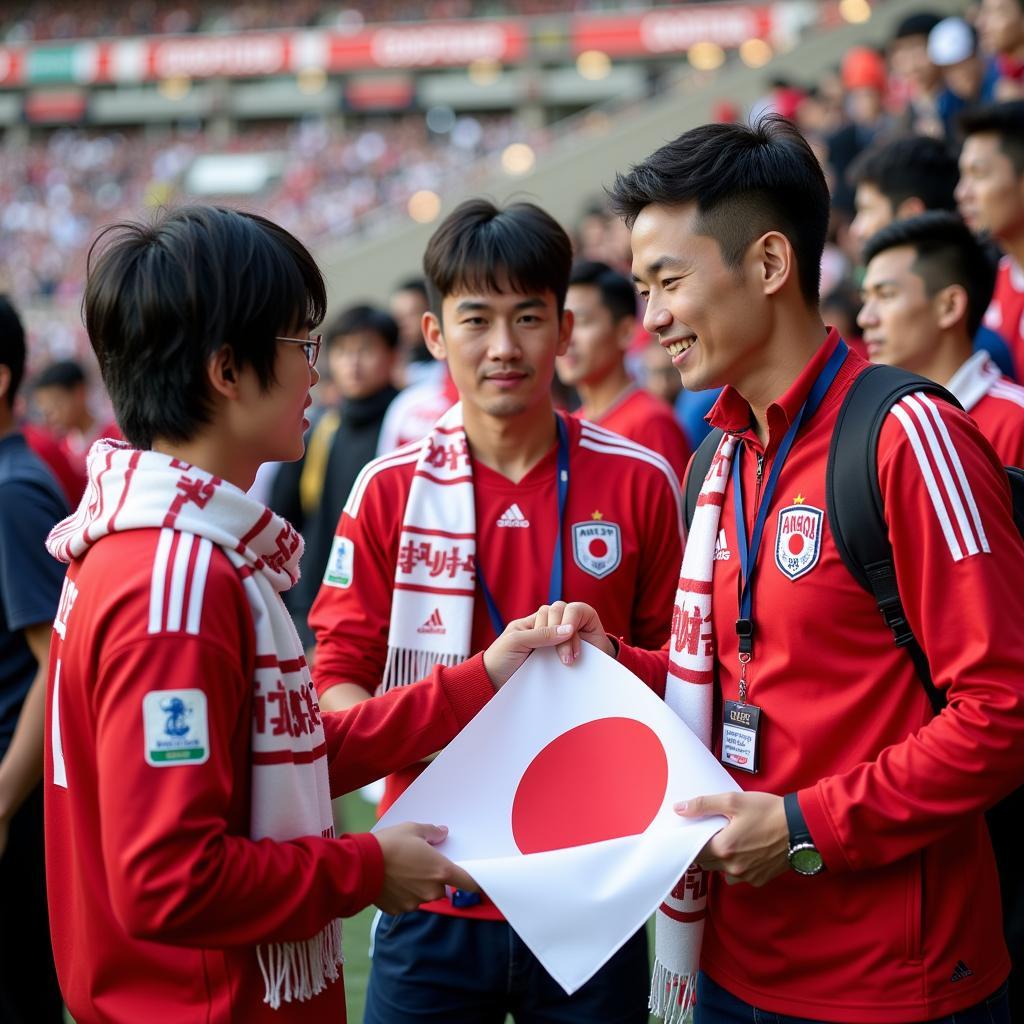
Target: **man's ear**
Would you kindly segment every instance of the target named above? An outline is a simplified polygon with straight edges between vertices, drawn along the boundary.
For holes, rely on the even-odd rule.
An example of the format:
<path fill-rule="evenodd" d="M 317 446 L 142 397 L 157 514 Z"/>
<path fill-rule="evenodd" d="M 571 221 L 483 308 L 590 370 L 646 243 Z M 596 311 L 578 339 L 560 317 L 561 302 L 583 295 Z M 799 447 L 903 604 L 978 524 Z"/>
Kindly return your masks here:
<path fill-rule="evenodd" d="M 432 312 L 423 313 L 421 327 L 425 343 L 432 356 L 439 361 L 444 361 L 447 357 L 447 350 L 441 323 L 438 317 Z"/>
<path fill-rule="evenodd" d="M 944 330 L 950 329 L 962 320 L 966 319 L 968 307 L 968 299 L 966 290 L 962 285 L 954 284 L 941 289 L 934 297 L 933 301 L 936 312 L 938 326 Z"/>
<path fill-rule="evenodd" d="M 894 220 L 903 220 L 924 213 L 927 209 L 922 199 L 916 196 L 910 196 L 902 201 L 896 208 Z"/>
<path fill-rule="evenodd" d="M 558 345 L 556 351 L 556 356 L 561 356 L 565 354 L 568 348 L 571 338 L 574 325 L 574 314 L 572 310 L 565 308 L 560 318 Z"/>
<path fill-rule="evenodd" d="M 214 355 L 210 357 L 207 363 L 207 371 L 210 382 L 215 392 L 227 398 L 234 398 L 238 396 L 238 371 L 232 349 L 229 345 L 222 345 Z"/>
<path fill-rule="evenodd" d="M 765 295 L 777 294 L 795 276 L 796 270 L 795 252 L 788 238 L 779 231 L 770 231 L 753 243 L 752 249 L 757 271 Z"/>
<path fill-rule="evenodd" d="M 637 329 L 637 318 L 634 316 L 624 316 L 617 321 L 615 329 L 617 342 L 619 349 L 623 352 L 628 352 L 636 335 Z"/>
<path fill-rule="evenodd" d="M 10 367 L 5 364 L 0 363 L 0 400 L 11 406 L 9 394 L 12 378 Z"/>

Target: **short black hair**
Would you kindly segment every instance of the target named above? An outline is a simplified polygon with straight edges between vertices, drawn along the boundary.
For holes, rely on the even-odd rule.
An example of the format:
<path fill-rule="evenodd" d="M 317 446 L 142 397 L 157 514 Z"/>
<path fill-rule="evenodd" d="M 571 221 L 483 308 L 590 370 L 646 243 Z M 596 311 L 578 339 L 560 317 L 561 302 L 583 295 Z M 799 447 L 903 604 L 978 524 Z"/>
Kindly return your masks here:
<path fill-rule="evenodd" d="M 420 276 L 402 279 L 392 290 L 392 294 L 396 294 L 408 291 L 415 292 L 420 295 L 426 300 L 429 301 L 426 281 Z"/>
<path fill-rule="evenodd" d="M 69 391 L 85 385 L 87 377 L 84 370 L 80 363 L 71 359 L 67 359 L 54 362 L 43 368 L 36 376 L 33 382 L 34 389 L 53 388 Z"/>
<path fill-rule="evenodd" d="M 336 341 L 342 337 L 356 333 L 369 332 L 379 337 L 389 349 L 397 349 L 399 342 L 399 329 L 395 320 L 385 311 L 368 304 L 357 304 L 345 309 L 333 319 L 325 332 L 325 342 L 328 348 Z"/>
<path fill-rule="evenodd" d="M 0 364 L 8 368 L 10 375 L 10 384 L 6 396 L 9 407 L 13 407 L 14 399 L 23 378 L 26 360 L 26 344 L 24 327 L 15 308 L 6 296 L 0 294 Z"/>
<path fill-rule="evenodd" d="M 629 279 L 603 262 L 597 261 L 578 261 L 572 265 L 568 286 L 591 286 L 597 289 L 600 294 L 602 303 L 616 323 L 624 318 L 635 318 L 637 314 L 637 295 L 635 287 Z"/>
<path fill-rule="evenodd" d="M 824 173 L 810 146 L 793 124 L 778 115 L 765 115 L 751 125 L 711 123 L 687 131 L 623 174 L 618 174 L 609 191 L 612 207 L 631 227 L 640 213 L 648 204 L 675 205 L 695 203 L 698 214 L 695 230 L 717 240 L 725 264 L 736 269 L 752 242 L 771 229 L 782 232 L 795 251 L 801 292 L 808 306 L 818 305 L 821 260 L 829 224 L 830 200 Z"/>
<path fill-rule="evenodd" d="M 572 259 L 572 245 L 566 232 L 548 213 L 531 202 L 516 202 L 502 209 L 486 199 L 478 198 L 464 201 L 444 220 L 429 240 L 423 262 L 431 308 L 439 318 L 443 299 L 462 290 L 501 293 L 506 286 L 521 294 L 554 293 L 559 314 L 563 311 Z"/>
<path fill-rule="evenodd" d="M 327 302 L 322 274 L 307 249 L 285 229 L 256 214 L 213 206 L 189 205 L 164 213 L 153 223 L 119 223 L 106 228 L 90 248 L 83 308 L 86 326 L 121 428 L 130 444 L 147 449 L 158 436 L 176 442 L 191 440 L 198 428 L 209 422 L 212 398 L 206 368 L 209 359 L 227 345 L 239 369 L 251 365 L 264 389 L 274 381 L 275 337 L 288 329 L 313 328 L 323 320 Z"/>
<path fill-rule="evenodd" d="M 919 11 L 906 16 L 898 24 L 892 38 L 894 41 L 916 36 L 928 36 L 931 31 L 942 19 L 938 14 L 930 11 Z"/>
<path fill-rule="evenodd" d="M 907 245 L 916 251 L 913 272 L 921 277 L 929 296 L 944 288 L 957 283 L 965 288 L 968 301 L 966 326 L 969 336 L 973 338 L 981 323 L 994 289 L 997 269 L 978 240 L 957 215 L 944 211 L 928 211 L 919 215 L 892 223 L 879 231 L 867 241 L 864 252 L 865 265 L 882 252 Z"/>
<path fill-rule="evenodd" d="M 990 133 L 998 136 L 1000 149 L 1010 160 L 1018 176 L 1024 174 L 1024 100 L 1008 101 L 981 105 L 967 109 L 960 115 L 959 122 L 961 132 L 965 138 L 977 134 Z"/>
<path fill-rule="evenodd" d="M 871 184 L 890 202 L 894 211 L 906 200 L 915 197 L 919 198 L 927 210 L 956 210 L 954 193 L 959 177 L 957 157 L 944 140 L 921 135 L 911 135 L 876 143 L 858 155 L 850 166 L 847 177 L 854 188 L 862 184 Z"/>

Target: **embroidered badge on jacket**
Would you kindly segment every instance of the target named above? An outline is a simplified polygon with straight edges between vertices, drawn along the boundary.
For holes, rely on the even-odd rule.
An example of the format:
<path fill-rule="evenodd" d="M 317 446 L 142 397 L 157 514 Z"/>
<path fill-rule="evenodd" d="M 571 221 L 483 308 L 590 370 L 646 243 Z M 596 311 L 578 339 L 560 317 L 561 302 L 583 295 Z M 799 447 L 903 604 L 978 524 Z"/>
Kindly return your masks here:
<path fill-rule="evenodd" d="M 787 578 L 795 580 L 809 572 L 817 563 L 820 555 L 821 535 L 824 514 L 822 510 L 800 503 L 798 497 L 798 503 L 779 510 L 775 550 L 776 565 Z"/>
<path fill-rule="evenodd" d="M 596 519 L 572 525 L 573 552 L 574 560 L 579 568 L 598 579 L 606 577 L 617 568 L 621 560 L 621 533 L 618 524 Z"/>

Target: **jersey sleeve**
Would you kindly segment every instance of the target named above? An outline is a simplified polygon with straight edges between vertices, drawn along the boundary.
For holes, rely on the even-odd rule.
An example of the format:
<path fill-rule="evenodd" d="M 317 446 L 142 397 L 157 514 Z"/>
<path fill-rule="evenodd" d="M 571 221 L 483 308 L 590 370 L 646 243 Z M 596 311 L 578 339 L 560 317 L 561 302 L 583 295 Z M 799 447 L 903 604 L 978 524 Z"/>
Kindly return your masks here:
<path fill-rule="evenodd" d="M 964 815 L 980 813 L 1020 783 L 1024 770 L 1024 544 L 1013 522 L 1006 475 L 968 415 L 922 393 L 904 398 L 887 418 L 879 442 L 878 471 L 899 587 L 909 623 L 926 654 L 936 686 L 946 693 L 947 706 L 935 717 L 915 676 L 909 679 L 915 691 L 904 698 L 919 704 L 921 728 L 885 749 L 874 760 L 823 780 L 798 794 L 810 830 L 830 870 L 859 869 L 895 861 L 930 844 L 957 826 Z M 879 690 L 879 707 L 893 699 Z"/>
<path fill-rule="evenodd" d="M 113 611 L 108 636 L 135 634 L 133 639 L 101 649 L 92 697 L 96 750 L 98 822 L 106 878 L 114 913 L 131 936 L 191 947 L 227 947 L 259 942 L 298 940 L 312 936 L 335 916 L 353 914 L 373 901 L 383 881 L 383 862 L 379 844 L 372 836 L 304 837 L 288 841 L 252 840 L 246 835 L 250 781 L 251 665 L 240 652 L 253 651 L 251 619 L 242 589 L 229 566 L 217 573 L 211 565 L 200 635 L 178 632 L 138 636 L 137 615 Z M 206 727 L 193 730 L 207 745 L 193 761 L 168 763 L 152 756 L 153 709 L 166 691 L 187 691 L 193 717 Z"/>
<path fill-rule="evenodd" d="M 669 414 L 665 416 L 652 416 L 646 422 L 643 434 L 638 442 L 662 455 L 669 463 L 678 481 L 682 481 L 691 453 L 682 429 Z"/>
<path fill-rule="evenodd" d="M 0 597 L 7 628 L 13 631 L 50 622 L 55 617 L 66 566 L 53 558 L 45 547 L 46 537 L 56 522 L 66 514 L 58 501 L 32 482 L 15 479 L 4 482 L 0 509 Z"/>
<path fill-rule="evenodd" d="M 650 650 L 660 648 L 667 640 L 671 623 L 672 611 L 682 557 L 682 504 L 678 483 L 660 470 L 652 470 L 643 500 L 638 503 L 637 527 L 641 550 L 632 621 L 631 644 Z"/>
<path fill-rule="evenodd" d="M 378 476 L 370 480 L 356 516 L 350 515 L 347 506 L 340 519 L 327 571 L 309 615 L 309 624 L 316 637 L 316 655 L 312 674 L 319 694 L 339 683 L 356 683 L 372 695 L 382 680 L 386 661 L 388 628 L 395 571 L 395 545 L 404 503 L 392 505 L 382 493 Z M 335 563 L 340 563 L 338 572 L 331 573 Z M 351 545 L 348 553 L 339 544 Z"/>
<path fill-rule="evenodd" d="M 431 677 L 409 686 L 396 688 L 383 695 L 343 711 L 323 713 L 323 721 L 327 739 L 332 795 L 338 796 L 419 761 L 444 748 L 495 693 L 483 664 L 481 653 L 453 668 L 436 668 Z"/>

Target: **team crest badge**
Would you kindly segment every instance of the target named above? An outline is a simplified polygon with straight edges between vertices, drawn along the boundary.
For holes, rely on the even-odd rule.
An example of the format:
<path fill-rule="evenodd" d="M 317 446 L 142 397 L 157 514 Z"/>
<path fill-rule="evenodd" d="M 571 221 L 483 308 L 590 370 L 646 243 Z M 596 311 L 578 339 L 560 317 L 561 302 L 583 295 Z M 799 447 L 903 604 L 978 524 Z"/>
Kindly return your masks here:
<path fill-rule="evenodd" d="M 572 525 L 573 554 L 576 565 L 582 570 L 598 579 L 606 577 L 619 566 L 621 559 L 621 534 L 619 525 L 602 520 L 594 519 L 588 522 L 579 523 Z"/>
<path fill-rule="evenodd" d="M 822 526 L 824 518 L 824 511 L 805 504 L 794 504 L 779 511 L 775 551 L 776 565 L 787 578 L 795 580 L 809 572 L 817 563 L 820 555 Z"/>

